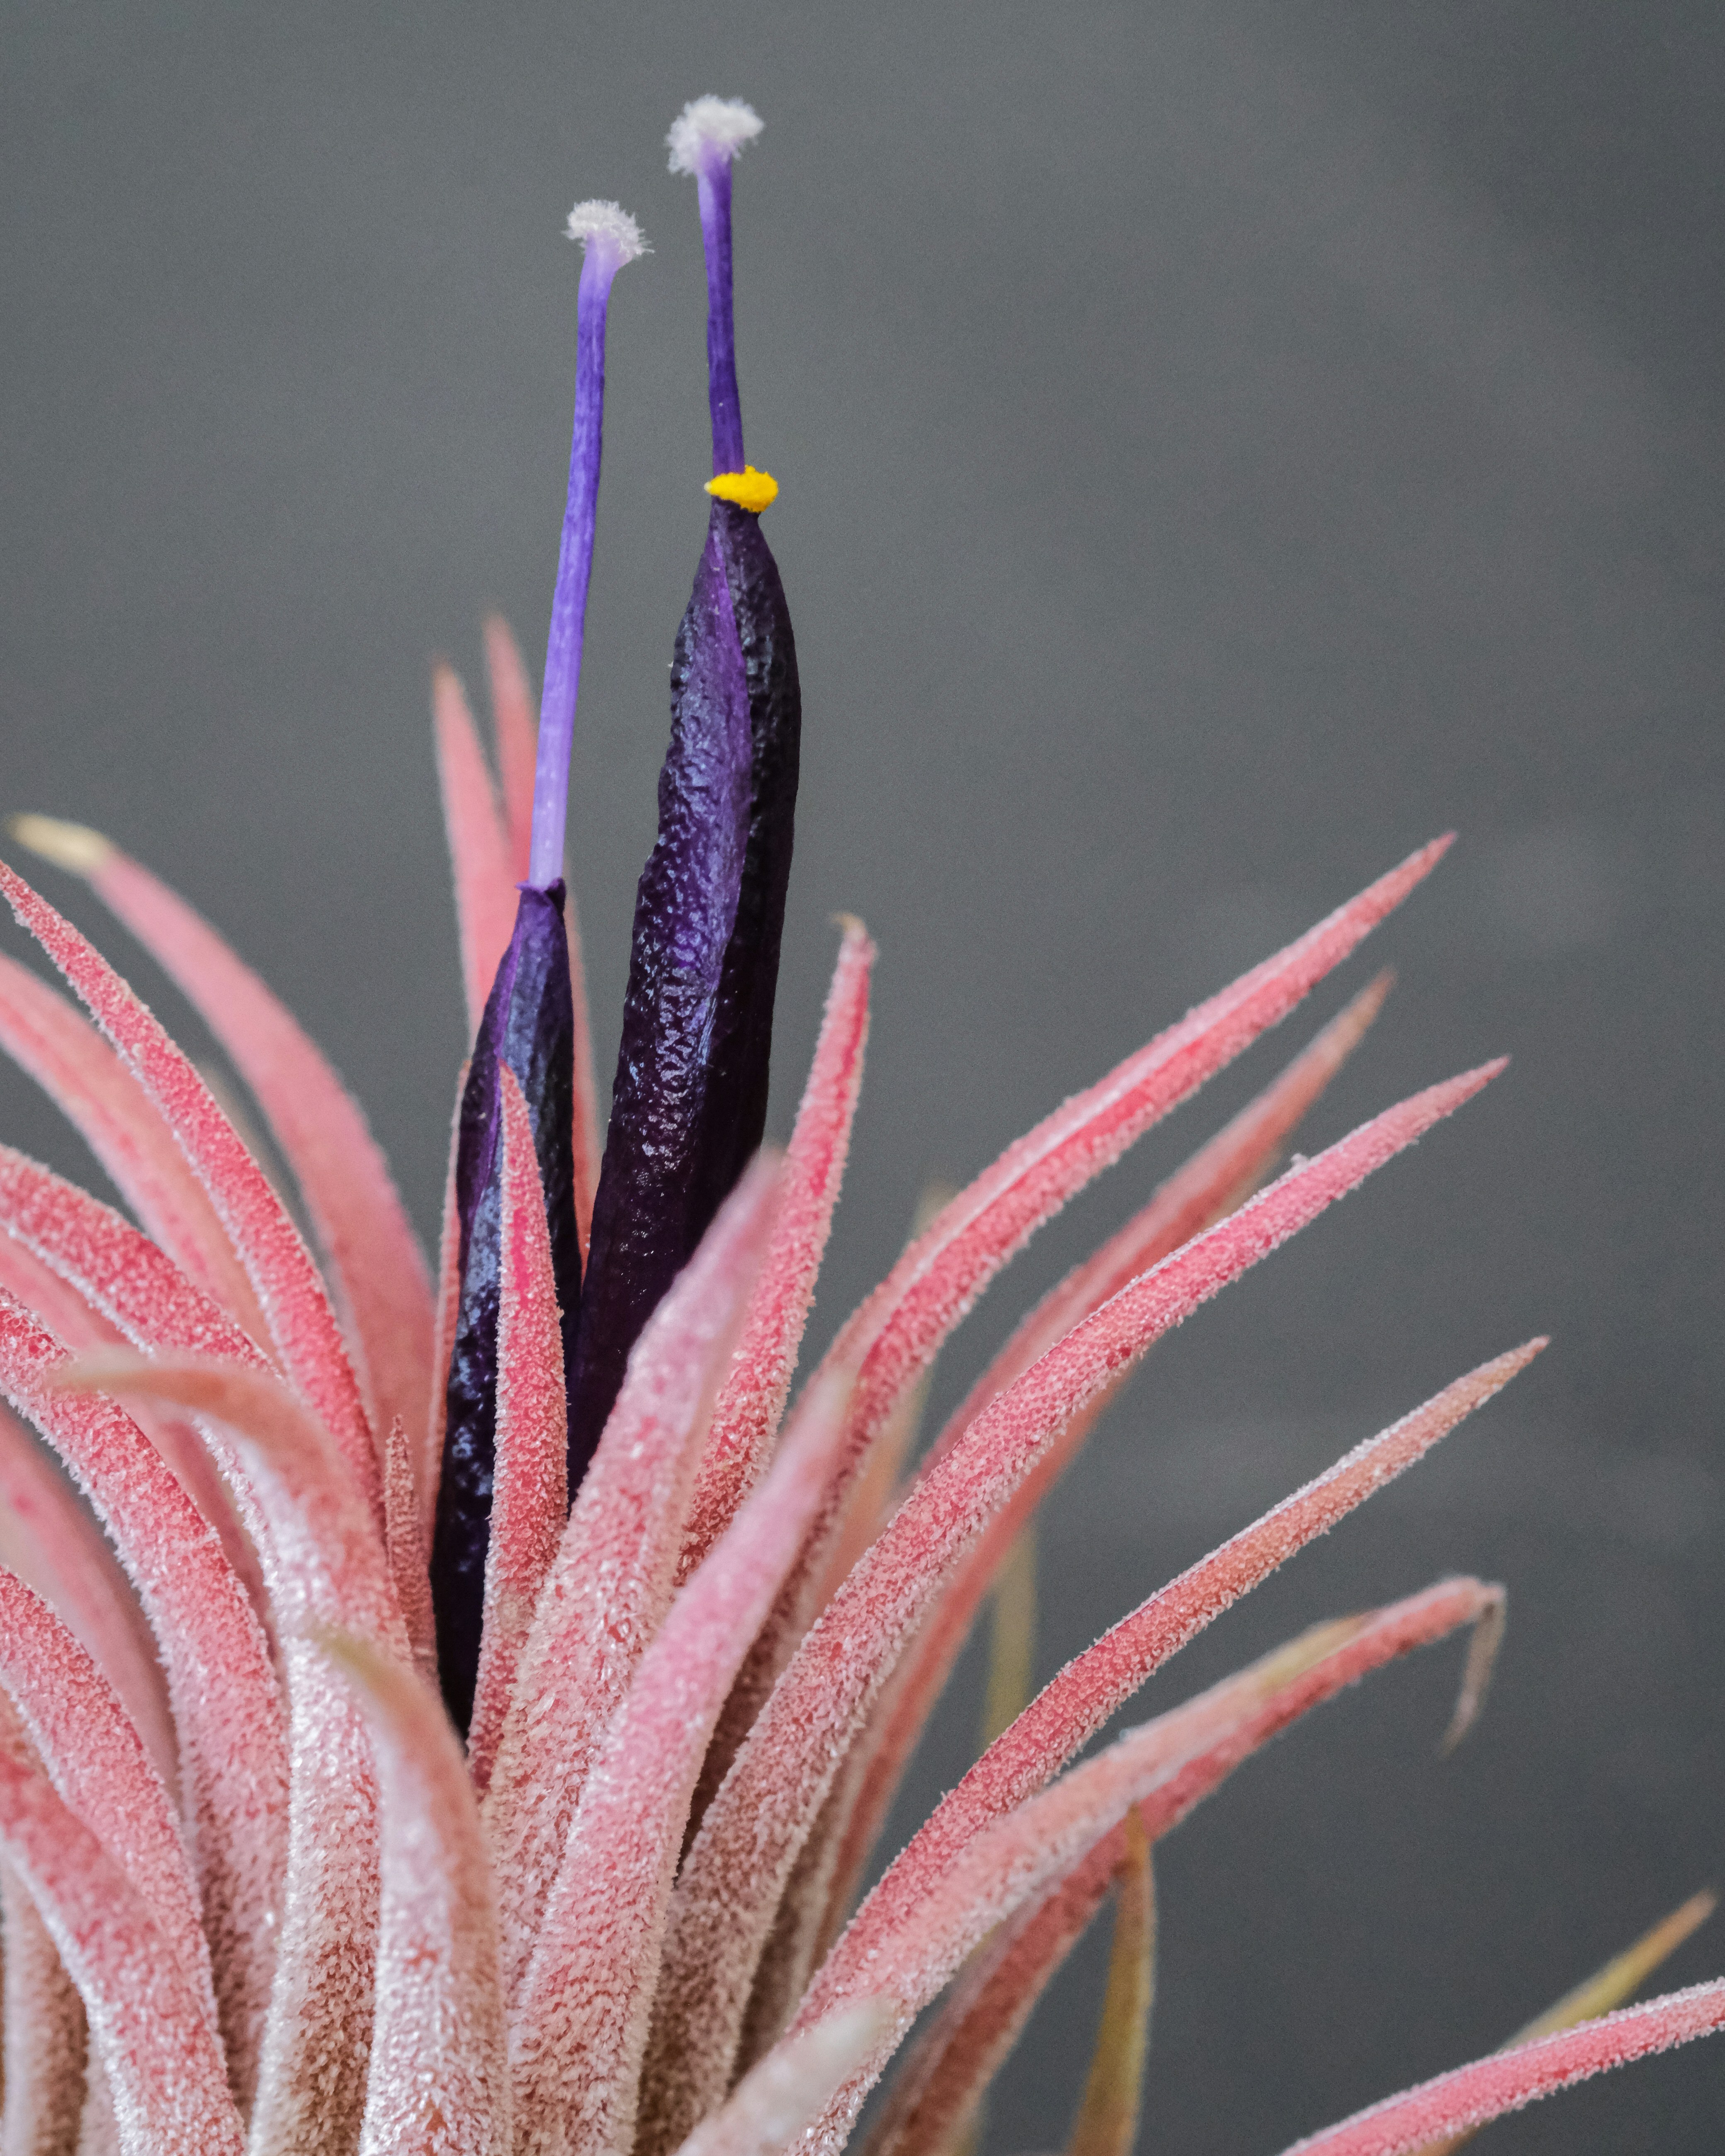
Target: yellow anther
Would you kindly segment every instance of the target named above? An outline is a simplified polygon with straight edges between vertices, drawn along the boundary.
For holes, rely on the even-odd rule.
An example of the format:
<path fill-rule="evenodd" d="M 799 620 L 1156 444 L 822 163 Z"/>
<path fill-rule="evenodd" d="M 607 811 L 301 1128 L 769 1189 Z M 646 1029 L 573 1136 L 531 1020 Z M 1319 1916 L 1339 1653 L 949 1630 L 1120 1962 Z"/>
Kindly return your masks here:
<path fill-rule="evenodd" d="M 768 474 L 748 465 L 742 471 L 719 475 L 706 483 L 705 491 L 716 497 L 735 504 L 757 515 L 772 503 L 779 491 L 777 481 Z"/>

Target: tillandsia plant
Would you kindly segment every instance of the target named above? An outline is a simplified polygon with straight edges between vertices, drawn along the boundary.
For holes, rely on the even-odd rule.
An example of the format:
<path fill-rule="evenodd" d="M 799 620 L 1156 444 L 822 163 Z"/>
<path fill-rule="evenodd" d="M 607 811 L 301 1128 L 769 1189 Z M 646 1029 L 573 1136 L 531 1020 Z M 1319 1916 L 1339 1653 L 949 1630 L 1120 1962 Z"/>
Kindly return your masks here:
<path fill-rule="evenodd" d="M 1064 1103 L 932 1215 L 792 1398 L 793 1370 L 839 1186 L 862 1070 L 874 947 L 850 921 L 788 1146 L 763 1151 L 771 1029 L 797 788 L 800 696 L 786 597 L 760 521 L 777 487 L 745 460 L 732 320 L 732 168 L 761 125 L 746 105 L 701 98 L 673 126 L 671 168 L 695 180 L 707 264 L 712 497 L 688 608 L 675 636 L 657 839 L 641 878 L 609 1127 L 601 1139 L 563 829 L 600 472 L 607 305 L 642 235 L 614 203 L 578 204 L 568 230 L 583 245 L 570 483 L 540 708 L 506 629 L 487 629 L 498 784 L 455 676 L 439 671 L 434 704 L 473 1047 L 459 1082 L 439 1264 L 429 1270 L 365 1120 L 295 1021 L 201 917 L 105 836 L 39 816 L 16 819 L 18 840 L 88 882 L 202 1011 L 249 1086 L 290 1172 L 320 1258 L 201 1075 L 86 939 L 8 867 L 0 888 L 85 1009 L 0 958 L 0 1041 L 83 1132 L 135 1219 L 0 1147 L 0 1903 L 4 1913 L 4 2148 L 153 2156 L 752 2156 L 838 2149 L 915 2024 L 922 2025 L 865 2128 L 870 2156 L 952 2156 L 971 2146 L 990 2078 L 1074 1943 L 1116 1894 L 1110 1989 L 1070 2146 L 1080 2156 L 1127 2156 L 1136 2134 L 1152 1982 L 1155 1844 L 1291 1722 L 1411 1649 L 1471 1634 L 1452 1741 L 1477 1713 L 1502 1623 L 1502 1589 L 1463 1577 L 1327 1623 L 1079 1760 L 1102 1726 L 1201 1627 L 1488 1401 L 1544 1344 L 1515 1346 L 1452 1383 L 1146 1599 L 1026 1704 L 1000 1652 L 992 1742 L 860 1899 L 889 1802 L 968 1631 L 993 1593 L 998 1647 L 1023 1629 L 1027 1527 L 1114 1392 L 1155 1341 L 1481 1090 L 1496 1064 L 1435 1085 L 1276 1174 L 1293 1130 L 1378 1014 L 1388 979 L 1368 985 L 1089 1260 L 1034 1307 L 912 1467 L 916 1400 L 935 1356 L 992 1278 L 1061 1205 L 1316 988 L 1438 863 L 1430 844 Z M 1480 2123 L 1590 2073 L 1725 2025 L 1725 1982 L 1622 2004 L 1709 1905 L 1692 1902 L 1508 2046 L 1301 2143 L 1331 2156 L 1451 2147 Z"/>

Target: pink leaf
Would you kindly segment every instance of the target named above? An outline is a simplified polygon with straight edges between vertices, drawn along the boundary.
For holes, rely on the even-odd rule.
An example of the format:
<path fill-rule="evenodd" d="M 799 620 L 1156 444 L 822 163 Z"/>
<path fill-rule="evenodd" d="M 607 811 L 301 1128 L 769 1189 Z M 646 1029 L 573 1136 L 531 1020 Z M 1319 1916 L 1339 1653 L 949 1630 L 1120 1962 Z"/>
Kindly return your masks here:
<path fill-rule="evenodd" d="M 1714 1912 L 1717 1897 L 1706 1891 L 1691 1899 L 1580 1984 L 1569 1991 L 1498 2048 L 1504 2051 L 1575 2026 L 1584 2020 L 1594 2019 L 1624 2004 L 1643 1984 L 1649 1974 Z M 1476 2128 L 1467 2128 L 1425 2145 L 1420 2156 L 1450 2156 L 1472 2138 Z"/>
<path fill-rule="evenodd" d="M 565 897 L 565 927 L 569 955 L 572 1029 L 572 1175 L 578 1234 L 583 1266 L 586 1265 L 590 1244 L 592 1217 L 603 1147 L 603 1132 L 598 1111 L 588 997 L 577 905 L 572 890 Z"/>
<path fill-rule="evenodd" d="M 596 2146 L 624 2145 L 635 2107 L 665 1917 L 693 1792 L 711 1733 L 741 1661 L 794 1556 L 820 1498 L 843 1427 L 842 1392 L 826 1413 L 805 1415 L 706 1559 L 676 1597 L 608 1730 L 562 1853 L 516 2013 L 517 2130 L 581 2112 Z"/>
<path fill-rule="evenodd" d="M 352 1633 L 404 1664 L 409 1657 L 406 1634 L 382 1539 L 326 1429 L 277 1379 L 253 1368 L 167 1356 L 151 1361 L 90 1360 L 70 1374 L 79 1384 L 169 1400 L 226 1427 L 238 1443 L 267 1518 L 275 1558 L 275 1590 L 290 1702 L 292 1767 L 286 1895 L 252 2129 L 251 2156 L 284 2156 L 306 2148 L 342 2149 L 357 2136 L 363 2105 L 378 1882 L 375 1784 L 364 1721 L 348 1686 L 333 1673 L 312 1635 L 336 1629 Z"/>
<path fill-rule="evenodd" d="M 1594 2075 L 1725 2028 L 1725 1980 L 1716 1980 L 1657 1998 L 1445 2073 L 1356 2114 L 1347 2121 L 1293 2144 L 1286 2156 L 1404 2156 L 1434 2139 L 1466 2131 Z"/>
<path fill-rule="evenodd" d="M 969 1964 L 940 2012 L 903 2063 L 869 2144 L 869 2156 L 934 2156 L 951 2146 L 1050 1982 L 1101 1907 L 1122 1853 L 1124 1839 L 1117 1827 L 1105 1836 L 1038 1902 L 1029 1902 Z M 1502 1607 L 1502 1590 L 1461 1578 L 1444 1583 L 1367 1616 L 1320 1626 L 1211 1689 L 1207 1698 L 1233 1701 L 1238 1714 L 1224 1737 L 1139 1808 L 1141 1822 L 1153 1840 L 1168 1832 L 1239 1766 L 1296 1719 L 1389 1661 L 1472 1624 L 1489 1653 Z M 1470 1691 L 1476 1692 L 1476 1661 L 1470 1660 Z"/>
<path fill-rule="evenodd" d="M 784 1194 L 771 1249 L 755 1290 L 732 1370 L 719 1399 L 699 1477 L 680 1573 L 685 1578 L 716 1541 L 763 1467 L 778 1428 L 843 1176 L 868 1033 L 870 979 L 876 949 L 860 921 L 848 919 L 809 1074 L 786 1156 Z"/>
<path fill-rule="evenodd" d="M 748 1716 L 814 1614 L 824 1554 L 841 1521 L 847 1494 L 873 1442 L 944 1340 L 1002 1265 L 1077 1191 L 1290 1009 L 1432 870 L 1451 841 L 1445 837 L 1423 848 L 1279 953 L 1264 962 L 1052 1112 L 947 1206 L 840 1332 L 828 1362 L 860 1363 L 849 1440 L 807 1552 L 746 1671 L 738 1717 Z"/>
<path fill-rule="evenodd" d="M 416 1474 L 419 1498 L 421 1540 L 429 1550 L 432 1540 L 446 1429 L 447 1386 L 460 1296 L 460 1231 L 456 1177 L 460 1130 L 459 1116 L 469 1072 L 469 1061 L 464 1060 L 458 1076 L 450 1133 L 439 1240 L 432 1393 Z"/>
<path fill-rule="evenodd" d="M 396 1414 L 417 1430 L 427 1413 L 432 1344 L 432 1299 L 424 1260 L 388 1167 L 362 1112 L 324 1056 L 277 997 L 184 900 L 110 842 L 81 833 L 88 880 L 95 891 L 181 988 L 228 1054 L 264 1113 L 296 1182 L 352 1323 L 377 1427 L 385 1430 Z"/>
<path fill-rule="evenodd" d="M 828 1962 L 833 1983 L 866 1959 L 873 1939 L 899 1925 L 977 1835 L 1043 1785 L 1173 1654 L 1287 1558 L 1412 1465 L 1461 1421 L 1502 1389 L 1547 1343 L 1541 1338 L 1478 1367 L 1376 1437 L 1367 1441 L 1147 1599 L 1061 1671 L 939 1804 L 869 1897 Z"/>
<path fill-rule="evenodd" d="M 475 1789 L 485 1793 L 540 1590 L 557 1553 L 569 1513 L 567 1469 L 568 1437 L 562 1335 L 547 1219 L 529 1111 L 513 1071 L 499 1063 L 502 1119 L 502 1203 L 495 1483 L 485 1572 L 482 1638 L 467 1757 Z"/>
<path fill-rule="evenodd" d="M 96 1029 L 51 988 L 11 958 L 0 954 L 0 1046 L 46 1091 L 74 1124 L 115 1186 L 155 1241 L 256 1342 L 268 1341 L 269 1331 L 247 1274 L 209 1198 L 151 1099 Z"/>
<path fill-rule="evenodd" d="M 10 1148 L 0 1145 L 0 1221 L 10 1241 L 0 1249 L 0 1276 L 7 1274 L 6 1250 L 23 1250 L 66 1286 L 52 1307 L 8 1277 L 5 1281 L 27 1306 L 43 1313 L 64 1344 L 78 1353 L 105 1350 L 110 1337 L 92 1325 L 90 1311 L 139 1348 L 208 1355 L 273 1370 L 254 1342 L 148 1238 L 97 1199 Z M 268 1631 L 271 1622 L 260 1562 L 268 1556 L 268 1531 L 244 1471 L 227 1448 L 215 1462 L 203 1441 L 153 1405 L 137 1418 L 215 1530 Z M 82 1319 L 64 1297 L 74 1290 L 87 1313 Z"/>
<path fill-rule="evenodd" d="M 37 2156 L 55 2156 L 76 2148 L 85 2088 L 88 2030 L 83 2005 L 28 1887 L 9 1866 L 0 1864 L 0 1915 L 4 1933 L 4 2110 L 0 2123 L 0 2146 Z"/>
<path fill-rule="evenodd" d="M 84 2104 L 79 2124 L 77 2156 L 124 2156 L 113 2097 L 98 2054 L 90 2056 L 86 2067 Z"/>
<path fill-rule="evenodd" d="M 787 1880 L 846 1752 L 904 1642 L 928 1609 L 939 1583 L 1067 1421 L 1173 1327 L 1476 1091 L 1502 1066 L 1491 1065 L 1430 1089 L 1374 1118 L 1314 1160 L 1299 1164 L 1246 1206 L 1122 1291 L 989 1406 L 939 1467 L 916 1488 L 803 1640 L 706 1815 L 679 1881 L 667 1944 L 665 1997 L 676 2030 L 660 2059 L 655 2099 L 663 2107 L 662 2148 L 676 2140 L 716 2098 L 728 2078 L 753 1975 Z"/>
<path fill-rule="evenodd" d="M 433 687 L 434 732 L 448 840 L 452 863 L 470 1035 L 476 1033 L 499 963 L 512 935 L 516 907 L 516 883 L 509 841 L 500 815 L 492 783 L 461 683 L 450 667 L 440 663 L 434 669 Z"/>
<path fill-rule="evenodd" d="M 691 2135 L 678 2156 L 773 2156 L 788 2148 L 824 2107 L 833 2092 L 864 2061 L 892 2017 L 889 2003 L 871 2000 L 855 2003 L 805 2032 L 746 2076 L 724 2105 Z"/>
<path fill-rule="evenodd" d="M 414 1665 L 435 1691 L 438 1678 L 434 1611 L 424 1539 L 421 1527 L 412 1447 L 399 1418 L 392 1422 L 385 1456 L 386 1552 Z"/>
<path fill-rule="evenodd" d="M 273 1368 L 262 1351 L 208 1294 L 195 1285 L 154 1242 L 102 1202 L 9 1147 L 0 1146 L 0 1227 L 128 1339 L 149 1349 L 211 1355 L 264 1370 Z"/>
<path fill-rule="evenodd" d="M 10 1298 L 0 1294 L 0 1390 L 39 1428 L 73 1473 L 107 1528 L 145 1604 L 165 1664 L 181 1750 L 181 1779 L 222 2021 L 237 2086 L 248 2090 L 274 1964 L 273 1927 L 281 1885 L 288 1765 L 280 1697 L 265 1639 L 243 1589 L 198 1511 L 138 1426 L 108 1399 L 74 1397 L 58 1388 L 69 1366 L 58 1343 Z M 223 1673 L 219 1687 L 209 1683 L 209 1671 Z"/>
<path fill-rule="evenodd" d="M 434 1690 L 362 1641 L 336 1634 L 324 1638 L 324 1650 L 357 1691 L 373 1734 L 381 1789 L 382 1883 L 375 2018 L 360 2156 L 399 2156 L 406 2151 L 462 2152 L 462 2156 L 508 2156 L 511 2121 L 508 2062 L 489 1866 L 473 1794 L 457 1739 Z"/>
<path fill-rule="evenodd" d="M 80 1499 L 36 1440 L 8 1411 L 0 1408 L 0 1561 L 49 1603 L 101 1669 L 145 1740 L 153 1764 L 177 1804 L 180 1764 L 165 1679 L 147 1620 L 111 1546 Z"/>
<path fill-rule="evenodd" d="M 167 1789 L 151 1765 L 136 1728 L 92 1660 L 44 1603 L 13 1574 L 0 1568 L 0 1681 L 12 1697 L 56 1790 L 125 1871 L 183 1969 L 212 2029 L 218 2025 L 208 1949 L 202 1931 L 197 1892 Z"/>
<path fill-rule="evenodd" d="M 925 1474 L 948 1451 L 984 1407 L 1071 1328 L 1128 1282 L 1245 1202 L 1271 1166 L 1286 1140 L 1350 1055 L 1379 1011 L 1394 981 L 1387 971 L 1369 983 L 1293 1059 L 1268 1086 L 1156 1190 L 1149 1202 L 1095 1254 L 1075 1269 L 1029 1313 L 947 1422 L 922 1465 Z"/>
<path fill-rule="evenodd" d="M 1047 1295 L 1025 1318 L 944 1427 L 922 1466 L 924 1476 L 950 1450 L 978 1414 L 1066 1332 L 1133 1278 L 1242 1203 L 1266 1172 L 1292 1130 L 1357 1045 L 1381 1007 L 1394 978 L 1385 972 L 1353 999 L 1254 1101 L 1162 1185 L 1138 1214 Z M 919 1638 L 860 1741 L 869 1757 L 854 1763 L 855 1801 L 845 1807 L 840 1845 L 834 1856 L 831 1894 L 835 1915 L 847 1907 L 916 1740 L 950 1674 L 983 1595 L 1048 1492 L 1081 1446 L 1112 1395 L 1106 1393 L 1068 1423 L 944 1584 Z"/>
<path fill-rule="evenodd" d="M 201 2008 L 196 1988 L 119 1865 L 55 1793 L 42 1772 L 0 1753 L 0 1849 L 27 1884 L 85 2002 L 93 2045 L 111 2094 L 126 2156 L 242 2156 L 244 2141 L 215 2035 Z"/>
<path fill-rule="evenodd" d="M 190 1063 L 144 1005 L 78 932 L 9 869 L 0 863 L 0 888 L 20 923 L 42 944 L 158 1106 L 211 1198 L 258 1293 L 283 1364 L 330 1431 L 370 1504 L 381 1517 L 380 1463 L 339 1329 L 310 1255 L 273 1190 Z"/>
<path fill-rule="evenodd" d="M 701 1445 L 773 1228 L 780 1176 L 776 1158 L 762 1155 L 744 1175 L 635 1343 L 620 1393 L 577 1497 L 524 1647 L 488 1794 L 485 1819 L 497 1870 L 506 1997 L 514 1999 L 582 1787 L 603 1736 L 670 1604 Z"/>
<path fill-rule="evenodd" d="M 0 1284 L 74 1353 L 105 1350 L 117 1343 L 123 1330 L 110 1297 L 95 1292 L 80 1276 L 80 1261 L 90 1256 L 90 1230 L 129 1251 L 141 1246 L 149 1261 L 136 1268 L 121 1261 L 127 1290 L 158 1274 L 171 1277 L 188 1302 L 208 1311 L 244 1354 L 263 1360 L 246 1335 L 187 1281 L 149 1240 L 93 1199 L 6 1147 L 0 1148 Z M 201 1438 L 183 1419 L 147 1409 L 136 1418 L 216 1533 L 268 1632 L 268 1603 L 258 1557 L 242 1509 Z"/>
<path fill-rule="evenodd" d="M 484 621 L 484 639 L 501 780 L 501 804 L 508 844 L 510 877 L 514 883 L 523 881 L 529 875 L 532 803 L 537 744 L 537 703 L 514 634 L 504 618 L 494 613 Z"/>
<path fill-rule="evenodd" d="M 896 2041 L 983 1937 L 1045 1891 L 1085 1857 L 1131 1806 L 1158 1796 L 1170 1803 L 1207 1772 L 1206 1756 L 1241 1740 L 1240 1691 L 1225 1684 L 1135 1730 L 981 1830 L 932 1883 L 925 1898 L 894 1928 L 873 1928 L 866 1989 L 889 1993 L 902 2004 L 895 2029 L 865 2067 L 834 2102 L 802 2145 L 809 2156 L 826 2156 L 841 2145 L 870 2087 Z M 792 2034 L 856 1993 L 857 1970 L 835 1951 L 806 1995 Z M 1265 1666 L 1255 1672 L 1260 1700 L 1265 1693 Z"/>

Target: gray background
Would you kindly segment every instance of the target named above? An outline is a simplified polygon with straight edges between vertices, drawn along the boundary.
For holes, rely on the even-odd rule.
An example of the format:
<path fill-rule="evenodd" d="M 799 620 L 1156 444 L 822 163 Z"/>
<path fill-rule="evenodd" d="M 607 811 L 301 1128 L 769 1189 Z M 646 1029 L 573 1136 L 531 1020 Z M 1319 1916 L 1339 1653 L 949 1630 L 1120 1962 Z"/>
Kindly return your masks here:
<path fill-rule="evenodd" d="M 1492 1092 L 1160 1349 L 1052 1510 L 1044 1548 L 1046 1670 L 1220 1534 L 1481 1357 L 1546 1327 L 1558 1344 L 1502 1404 L 1194 1646 L 1148 1695 L 1165 1704 L 1312 1620 L 1466 1568 L 1511 1584 L 1502 1679 L 1476 1740 L 1436 1763 L 1454 1654 L 1389 1672 L 1251 1764 L 1163 1853 L 1163 1950 L 1146 2147 L 1266 2152 L 1389 2088 L 1484 2050 L 1719 1869 L 1722 1655 L 1718 1026 L 1721 228 L 1725 19 L 1690 0 L 1355 6 L 1341 0 L 1194 0 L 1049 8 L 122 7 L 12 0 L 6 29 L 0 798 L 95 822 L 173 876 L 301 1011 L 366 1101 L 423 1224 L 433 1224 L 461 1020 L 425 711 L 428 655 L 445 649 L 475 680 L 485 604 L 543 639 L 567 453 L 575 261 L 559 227 L 573 196 L 614 193 L 642 218 L 657 252 L 621 280 L 572 833 L 603 1054 L 608 1058 L 665 724 L 665 666 L 703 526 L 702 295 L 692 200 L 659 146 L 680 100 L 705 89 L 752 97 L 770 124 L 738 179 L 742 377 L 750 453 L 783 483 L 768 524 L 795 608 L 808 707 L 799 851 L 780 1007 L 780 1131 L 814 1033 L 838 906 L 862 911 L 883 946 L 867 1093 L 819 1320 L 830 1327 L 891 1260 L 924 1178 L 968 1175 L 1047 1106 L 1440 828 L 1463 844 L 1374 947 L 1404 983 L 1312 1138 L 1493 1051 L 1517 1060 Z M 1497 2147 L 1713 2148 L 1725 2120 L 1725 2055 L 1702 2046 L 1495 2128 Z M 1281 1059 L 1287 1034 L 1219 1082 L 1047 1233 L 965 1329 L 942 1379 L 947 1401 L 1013 1317 Z M 1095 1955 L 1051 2001 L 993 2112 L 1002 2151 L 1059 2144 L 1094 2011 Z M 0 1110 L 18 1141 L 81 1171 L 77 1145 L 9 1073 Z M 916 1804 L 963 1763 L 970 1700 L 942 1720 Z M 177 1022 L 184 1014 L 121 936 L 106 942 Z M 1725 1938 L 1702 1938 L 1673 1979 L 1725 1966 Z M 1302 1032 L 1366 975 L 1360 959 L 1296 1022 Z"/>

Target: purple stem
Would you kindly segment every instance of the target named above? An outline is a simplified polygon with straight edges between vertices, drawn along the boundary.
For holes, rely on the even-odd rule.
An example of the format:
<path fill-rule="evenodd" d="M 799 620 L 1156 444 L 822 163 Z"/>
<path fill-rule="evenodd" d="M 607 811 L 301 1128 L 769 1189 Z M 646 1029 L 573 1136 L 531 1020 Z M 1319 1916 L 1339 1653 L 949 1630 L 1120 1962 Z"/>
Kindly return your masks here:
<path fill-rule="evenodd" d="M 714 475 L 743 470 L 744 450 L 736 364 L 732 288 L 732 165 L 727 155 L 710 157 L 696 173 L 706 264 L 708 299 L 707 344 Z"/>
<path fill-rule="evenodd" d="M 578 287 L 577 376 L 567 495 L 545 665 L 533 801 L 528 883 L 547 891 L 562 876 L 569 770 L 593 553 L 602 445 L 606 318 L 611 285 L 621 262 L 614 249 L 595 238 L 588 244 Z"/>

